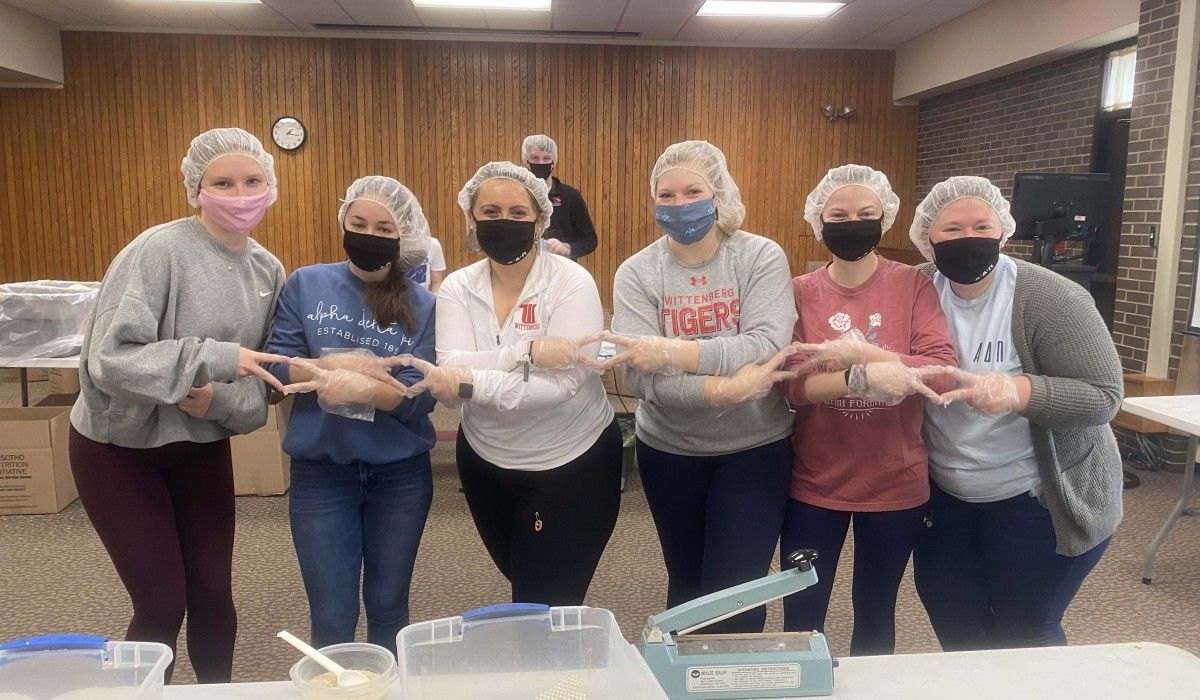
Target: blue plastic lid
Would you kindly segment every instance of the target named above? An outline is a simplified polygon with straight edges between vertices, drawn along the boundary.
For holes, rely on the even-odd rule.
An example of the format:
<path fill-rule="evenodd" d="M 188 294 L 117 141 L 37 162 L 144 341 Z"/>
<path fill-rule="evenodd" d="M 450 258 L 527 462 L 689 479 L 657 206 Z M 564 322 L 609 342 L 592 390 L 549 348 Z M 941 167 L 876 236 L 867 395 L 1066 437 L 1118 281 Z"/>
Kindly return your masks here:
<path fill-rule="evenodd" d="M 544 615 L 549 612 L 550 606 L 545 604 L 525 603 L 504 603 L 486 606 L 463 612 L 462 617 L 464 622 L 470 622 L 502 618 Z"/>
<path fill-rule="evenodd" d="M 0 652 L 22 653 L 29 652 L 68 650 L 105 650 L 108 641 L 105 637 L 90 635 L 68 634 L 50 634 L 52 635 L 33 636 L 0 643 Z"/>

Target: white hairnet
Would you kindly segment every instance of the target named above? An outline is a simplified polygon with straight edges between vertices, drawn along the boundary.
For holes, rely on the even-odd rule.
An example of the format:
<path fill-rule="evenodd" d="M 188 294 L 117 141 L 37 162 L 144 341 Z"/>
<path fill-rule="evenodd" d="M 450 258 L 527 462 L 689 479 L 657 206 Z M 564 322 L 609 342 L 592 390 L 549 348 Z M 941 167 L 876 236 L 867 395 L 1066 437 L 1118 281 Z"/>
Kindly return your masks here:
<path fill-rule="evenodd" d="M 494 161 L 481 166 L 473 177 L 463 186 L 458 195 L 458 203 L 467 219 L 468 227 L 468 243 L 472 249 L 479 250 L 472 220 L 471 213 L 476 195 L 483 183 L 491 179 L 502 178 L 513 180 L 522 185 L 530 194 L 538 213 L 535 225 L 535 236 L 539 238 L 548 226 L 553 210 L 544 180 L 536 177 L 528 168 L 506 161 Z"/>
<path fill-rule="evenodd" d="M 933 252 L 930 240 L 930 231 L 935 220 L 946 207 L 953 202 L 966 197 L 976 198 L 990 205 L 998 215 L 1001 228 L 1001 246 L 1015 233 L 1016 224 L 1010 212 L 1010 204 L 1004 197 L 999 188 L 986 178 L 974 176 L 954 176 L 936 184 L 916 208 L 909 234 L 913 243 L 927 260 L 933 261 Z"/>
<path fill-rule="evenodd" d="M 415 195 L 398 181 L 388 176 L 371 175 L 356 179 L 348 188 L 338 213 L 338 222 L 344 228 L 346 215 L 352 202 L 359 200 L 369 200 L 384 206 L 393 218 L 399 234 L 399 248 L 394 265 L 401 270 L 409 270 L 422 264 L 428 255 L 431 234 L 427 220 Z"/>
<path fill-rule="evenodd" d="M 558 148 L 556 143 L 550 136 L 539 134 L 527 136 L 523 141 L 522 146 L 522 157 L 525 162 L 529 162 L 531 157 L 534 153 L 543 152 L 550 154 L 553 162 L 557 163 L 558 159 Z"/>
<path fill-rule="evenodd" d="M 822 241 L 822 213 L 829 199 L 836 190 L 849 185 L 858 185 L 867 188 L 879 199 L 882 209 L 881 225 L 884 234 L 890 229 L 896 218 L 900 205 L 900 199 L 894 192 L 885 174 L 867 166 L 852 164 L 848 164 L 830 169 L 808 196 L 805 204 L 804 217 L 813 229 L 817 241 Z"/>
<path fill-rule="evenodd" d="M 273 167 L 273 157 L 265 151 L 259 139 L 252 134 L 240 128 L 232 127 L 211 129 L 197 136 L 191 141 L 188 151 L 181 164 L 185 190 L 189 204 L 194 207 L 198 206 L 198 196 L 203 175 L 212 162 L 221 156 L 235 154 L 246 155 L 256 160 L 264 170 L 268 186 L 271 192 L 271 203 L 277 199 L 277 180 Z"/>
<path fill-rule="evenodd" d="M 707 141 L 691 140 L 671 145 L 660 155 L 653 168 L 650 180 L 651 197 L 655 199 L 657 180 L 667 170 L 678 168 L 692 172 L 701 177 L 714 192 L 714 200 L 717 216 L 717 224 L 724 232 L 731 233 L 739 229 L 745 217 L 745 207 L 741 201 L 740 190 L 729 172 L 725 157 L 721 150 Z"/>

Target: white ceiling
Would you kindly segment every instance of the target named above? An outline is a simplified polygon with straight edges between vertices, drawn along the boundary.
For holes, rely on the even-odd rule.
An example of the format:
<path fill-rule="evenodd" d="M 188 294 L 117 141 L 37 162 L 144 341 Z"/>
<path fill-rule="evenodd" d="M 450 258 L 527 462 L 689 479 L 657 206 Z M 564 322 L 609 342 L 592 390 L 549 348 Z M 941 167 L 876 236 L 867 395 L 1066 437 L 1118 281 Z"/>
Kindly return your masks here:
<path fill-rule="evenodd" d="M 319 23 L 358 25 L 403 25 L 405 36 L 422 36 L 420 28 L 459 28 L 467 30 L 515 30 L 571 32 L 635 32 L 641 36 L 615 39 L 548 34 L 527 36 L 473 34 L 474 38 L 537 39 L 560 41 L 602 41 L 759 46 L 839 46 L 861 48 L 890 48 L 986 3 L 990 0 L 844 0 L 848 4 L 831 17 L 822 19 L 759 19 L 694 16 L 703 0 L 553 0 L 552 12 L 483 12 L 475 10 L 416 9 L 409 0 L 264 0 L 262 5 L 172 2 L 167 0 L 0 0 L 74 30 L 189 31 L 212 33 L 286 33 L 341 34 L 312 26 Z M 432 35 L 449 38 L 456 35 L 442 31 Z"/>

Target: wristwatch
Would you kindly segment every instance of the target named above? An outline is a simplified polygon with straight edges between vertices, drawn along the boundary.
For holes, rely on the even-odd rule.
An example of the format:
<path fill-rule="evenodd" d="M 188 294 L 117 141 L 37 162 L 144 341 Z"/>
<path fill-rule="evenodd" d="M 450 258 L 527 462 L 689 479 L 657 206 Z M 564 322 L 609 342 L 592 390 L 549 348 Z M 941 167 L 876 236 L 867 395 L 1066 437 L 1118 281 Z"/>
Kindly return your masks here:
<path fill-rule="evenodd" d="M 473 384 L 469 382 L 460 382 L 458 388 L 458 397 L 465 400 L 470 400 L 473 395 Z"/>
<path fill-rule="evenodd" d="M 868 388 L 868 384 L 864 364 L 853 364 L 846 372 L 847 395 L 851 397 L 859 397 L 864 395 Z"/>

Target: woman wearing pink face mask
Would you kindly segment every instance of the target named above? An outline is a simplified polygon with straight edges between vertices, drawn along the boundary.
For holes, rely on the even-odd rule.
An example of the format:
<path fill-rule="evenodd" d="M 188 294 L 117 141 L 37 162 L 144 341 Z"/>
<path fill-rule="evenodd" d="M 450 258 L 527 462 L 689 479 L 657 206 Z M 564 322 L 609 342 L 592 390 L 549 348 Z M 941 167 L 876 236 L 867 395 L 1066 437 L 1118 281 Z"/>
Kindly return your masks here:
<path fill-rule="evenodd" d="M 234 498 L 229 436 L 254 430 L 265 424 L 269 387 L 283 388 L 259 363 L 288 361 L 286 357 L 261 353 L 285 276 L 281 262 L 247 235 L 278 195 L 272 161 L 257 138 L 239 128 L 212 129 L 194 138 L 181 166 L 188 202 L 198 209 L 197 215 L 152 227 L 138 236 L 117 255 L 104 276 L 91 323 L 84 337 L 80 367 L 81 393 L 71 413 L 70 459 L 81 500 L 132 600 L 133 617 L 126 634 L 127 640 L 161 642 L 173 648 L 184 616 L 188 617 L 188 653 L 199 682 L 229 682 L 237 621 L 232 598 L 231 567 L 234 527 Z"/>

